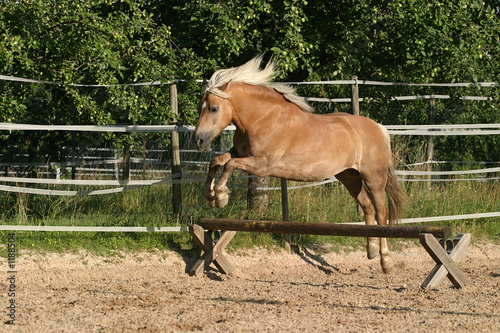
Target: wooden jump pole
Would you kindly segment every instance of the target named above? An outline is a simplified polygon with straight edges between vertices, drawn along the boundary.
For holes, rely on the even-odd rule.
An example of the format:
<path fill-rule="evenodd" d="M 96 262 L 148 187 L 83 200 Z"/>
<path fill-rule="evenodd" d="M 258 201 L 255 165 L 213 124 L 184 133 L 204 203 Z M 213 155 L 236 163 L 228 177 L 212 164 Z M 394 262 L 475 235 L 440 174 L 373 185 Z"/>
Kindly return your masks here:
<path fill-rule="evenodd" d="M 238 231 L 292 234 L 303 234 L 336 236 L 363 237 L 410 238 L 417 238 L 435 262 L 435 266 L 422 285 L 423 288 L 434 287 L 438 286 L 447 276 L 456 288 L 461 288 L 472 283 L 458 267 L 456 262 L 464 252 L 470 242 L 470 234 L 459 235 L 452 240 L 448 239 L 451 235 L 451 228 L 439 226 L 406 226 L 398 225 L 384 226 L 320 223 L 284 222 L 272 221 L 201 218 L 198 223 L 189 226 L 189 232 L 196 242 L 202 249 L 203 253 L 191 270 L 189 275 L 196 275 L 207 269 L 211 263 L 214 263 L 221 273 L 229 274 L 235 271 L 234 267 L 228 261 L 224 255 L 224 249 Z M 213 230 L 221 231 L 221 236 L 216 242 L 210 236 Z"/>
<path fill-rule="evenodd" d="M 421 233 L 430 234 L 437 238 L 449 238 L 452 232 L 450 227 L 434 226 L 412 226 L 392 225 L 388 226 L 374 225 L 360 225 L 342 224 L 320 223 L 287 222 L 273 221 L 248 220 L 230 219 L 200 218 L 198 224 L 202 227 L 209 230 L 224 230 L 271 233 L 290 234 L 302 234 L 321 235 L 340 236 L 363 237 L 407 238 L 414 238 L 418 239 Z"/>

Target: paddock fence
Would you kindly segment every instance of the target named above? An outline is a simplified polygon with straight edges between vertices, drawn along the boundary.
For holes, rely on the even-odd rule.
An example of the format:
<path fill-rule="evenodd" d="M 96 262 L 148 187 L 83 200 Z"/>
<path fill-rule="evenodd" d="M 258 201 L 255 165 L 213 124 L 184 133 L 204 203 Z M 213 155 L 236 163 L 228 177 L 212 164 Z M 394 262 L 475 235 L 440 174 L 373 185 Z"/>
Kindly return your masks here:
<path fill-rule="evenodd" d="M 200 153 L 193 150 L 190 143 L 194 127 L 173 125 L 128 125 L 124 126 L 66 125 L 49 125 L 0 123 L 0 131 L 56 131 L 110 133 L 168 133 L 182 136 L 177 148 L 171 147 L 144 147 L 143 151 L 132 152 L 132 157 L 125 159 L 109 148 L 92 148 L 87 151 L 93 154 L 77 160 L 74 156 L 68 156 L 63 162 L 38 162 L 26 163 L 1 161 L 0 166 L 5 176 L 0 177 L 0 191 L 41 195 L 69 196 L 86 195 L 101 195 L 126 191 L 141 187 L 162 184 L 170 184 L 179 190 L 181 184 L 205 181 L 206 170 L 210 160 L 217 154 L 225 151 L 230 147 L 231 137 L 236 127 L 230 125 L 225 130 L 223 136 L 215 150 L 207 153 Z M 432 158 L 433 137 L 437 136 L 480 135 L 500 135 L 500 124 L 466 124 L 438 125 L 433 123 L 432 116 L 434 100 L 455 98 L 471 101 L 491 101 L 492 97 L 478 96 L 463 96 L 437 95 L 432 94 L 415 96 L 392 96 L 391 100 L 399 101 L 422 100 L 429 100 L 429 125 L 384 125 L 392 136 L 426 136 L 428 140 L 428 149 L 425 160 L 404 167 L 426 166 L 428 170 L 396 170 L 399 181 L 416 182 L 477 181 L 495 181 L 499 179 L 500 161 L 469 162 L 485 166 L 478 169 L 454 171 L 434 171 L 430 166 L 434 165 L 464 162 L 436 161 Z M 359 85 L 393 86 L 398 85 L 436 87 L 478 87 L 497 88 L 500 84 L 491 82 L 429 84 L 399 83 L 359 80 L 355 76 L 350 80 L 310 82 L 290 82 L 294 85 L 316 84 L 329 85 L 351 85 L 352 93 L 349 98 L 326 98 L 306 97 L 308 101 L 318 103 L 350 103 L 353 113 L 359 113 L 359 103 L 370 101 L 369 97 L 360 98 L 357 90 Z M 30 226 L 0 225 L 0 230 L 59 231 L 136 232 L 170 232 L 187 231 L 187 227 L 118 227 Z M 500 212 L 403 219 L 399 223 L 419 223 L 450 220 L 496 217 L 500 216 Z M 272 187 L 252 187 L 258 190 L 278 190 L 285 191 L 306 187 L 323 185 L 337 180 L 333 178 L 316 183 L 290 186 Z M 109 189 L 89 190 L 61 190 L 38 188 L 42 186 L 54 187 L 59 185 L 114 187 Z M 242 182 L 251 176 L 241 174 L 231 178 L 230 186 L 240 188 L 252 188 Z M 29 83 L 58 84 L 50 82 L 10 77 L 0 75 L 0 80 L 5 80 Z M 165 83 L 156 81 L 133 84 L 135 86 L 161 85 Z M 126 179 L 122 179 L 124 163 L 131 165 Z M 182 205 L 182 194 L 173 190 L 174 199 Z M 73 85 L 97 88 L 110 87 L 107 85 Z M 26 177 L 32 173 L 24 170 L 37 170 L 36 177 Z M 169 85 L 175 87 L 176 81 Z M 176 105 L 177 99 L 170 104 Z M 176 92 L 172 97 L 177 98 Z"/>

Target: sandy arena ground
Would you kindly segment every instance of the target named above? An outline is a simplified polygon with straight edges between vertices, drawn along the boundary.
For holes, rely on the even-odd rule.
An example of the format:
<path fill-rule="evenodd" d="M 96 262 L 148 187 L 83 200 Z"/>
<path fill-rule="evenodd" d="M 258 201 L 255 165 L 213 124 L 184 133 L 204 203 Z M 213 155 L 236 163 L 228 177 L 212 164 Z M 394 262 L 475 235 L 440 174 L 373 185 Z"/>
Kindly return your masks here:
<path fill-rule="evenodd" d="M 2 310 L 0 332 L 180 332 L 193 331 L 216 332 L 485 332 L 500 332 L 500 246 L 489 244 L 473 244 L 458 263 L 474 284 L 461 290 L 453 288 L 448 278 L 436 289 L 422 290 L 420 285 L 435 264 L 422 247 L 408 243 L 403 250 L 392 254 L 399 265 L 398 271 L 390 275 L 383 275 L 377 260 L 369 261 L 362 252 L 317 254 L 311 248 L 296 254 L 270 252 L 262 249 L 226 255 L 238 272 L 227 277 L 212 269 L 202 276 L 191 277 L 186 273 L 196 261 L 194 252 L 182 256 L 175 252 L 137 253 L 114 257 L 98 257 L 87 254 L 53 254 L 37 255 L 23 254 L 16 259 L 16 329 L 3 323 L 9 319 L 5 309 L 8 305 L 7 262 L 3 257 L 0 262 L 0 299 Z"/>

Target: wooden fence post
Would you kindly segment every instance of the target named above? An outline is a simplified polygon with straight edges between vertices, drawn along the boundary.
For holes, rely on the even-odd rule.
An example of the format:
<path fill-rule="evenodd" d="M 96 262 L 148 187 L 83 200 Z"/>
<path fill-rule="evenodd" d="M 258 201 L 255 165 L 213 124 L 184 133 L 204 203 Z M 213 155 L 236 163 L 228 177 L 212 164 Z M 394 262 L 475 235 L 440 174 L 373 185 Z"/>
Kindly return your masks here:
<path fill-rule="evenodd" d="M 359 100 L 359 94 L 357 80 L 357 76 L 351 76 L 351 80 L 355 80 L 355 83 L 351 85 L 351 104 L 352 114 L 355 115 L 359 115 L 360 113 Z"/>
<path fill-rule="evenodd" d="M 429 135 L 427 139 L 427 144 L 426 159 L 427 163 L 426 168 L 428 172 L 432 171 L 433 148 L 434 142 L 434 136 L 430 135 Z M 428 121 L 429 125 L 433 125 L 434 123 L 435 100 L 431 94 L 431 98 L 429 101 L 428 117 Z M 428 182 L 427 180 L 427 185 L 430 189 L 431 184 L 431 180 L 432 176 L 430 174 L 427 176 Z"/>
<path fill-rule="evenodd" d="M 175 131 L 171 133 L 171 144 L 172 166 L 172 175 L 179 174 L 181 173 L 181 167 L 179 145 L 179 133 Z M 172 184 L 172 195 L 173 211 L 174 215 L 180 214 L 182 210 L 182 190 L 180 182 L 179 184 Z M 169 89 L 170 95 L 170 101 L 171 109 L 174 115 L 174 124 L 177 124 L 178 112 L 177 88 L 176 84 L 171 84 Z M 173 180 L 178 179 L 180 180 L 182 176 L 178 176 L 173 178 Z"/>

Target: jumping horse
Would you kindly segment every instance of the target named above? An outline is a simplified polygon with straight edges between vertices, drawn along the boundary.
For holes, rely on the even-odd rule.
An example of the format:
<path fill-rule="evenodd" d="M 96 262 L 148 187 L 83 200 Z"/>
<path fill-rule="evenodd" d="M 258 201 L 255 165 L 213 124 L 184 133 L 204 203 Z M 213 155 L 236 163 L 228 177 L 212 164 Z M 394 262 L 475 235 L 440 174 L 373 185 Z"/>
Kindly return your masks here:
<path fill-rule="evenodd" d="M 204 190 L 206 198 L 211 207 L 223 208 L 228 202 L 228 189 L 226 185 L 229 176 L 236 168 L 261 177 L 273 176 L 290 180 L 310 182 L 323 180 L 335 176 L 358 202 L 364 214 L 366 225 L 374 225 L 377 221 L 380 225 L 393 224 L 401 212 L 405 197 L 397 183 L 392 160 L 389 134 L 384 127 L 366 117 L 351 115 L 346 113 L 314 114 L 313 109 L 304 98 L 297 95 L 292 87 L 283 83 L 270 82 L 275 75 L 275 61 L 271 60 L 261 70 L 262 54 L 239 67 L 217 70 L 202 89 L 202 97 L 198 105 L 199 120 L 194 134 L 194 144 L 199 151 L 208 151 L 212 141 L 232 122 L 236 127 L 233 145 L 229 152 L 214 158 L 211 162 Z M 388 274 L 394 266 L 385 238 L 367 238 L 367 257 L 373 260 L 380 252 L 380 260 L 383 271 Z M 224 168 L 219 180 L 215 181 L 217 170 L 223 166 Z M 389 211 L 386 207 L 386 194 L 388 203 Z"/>

